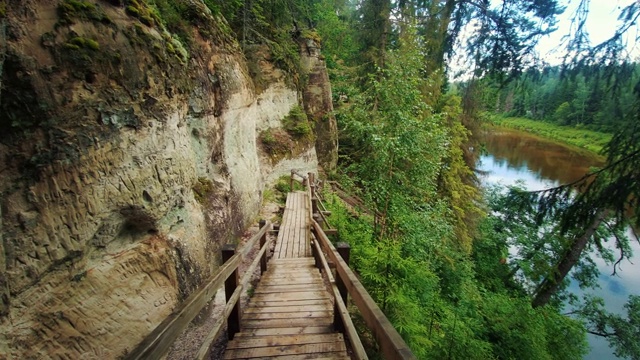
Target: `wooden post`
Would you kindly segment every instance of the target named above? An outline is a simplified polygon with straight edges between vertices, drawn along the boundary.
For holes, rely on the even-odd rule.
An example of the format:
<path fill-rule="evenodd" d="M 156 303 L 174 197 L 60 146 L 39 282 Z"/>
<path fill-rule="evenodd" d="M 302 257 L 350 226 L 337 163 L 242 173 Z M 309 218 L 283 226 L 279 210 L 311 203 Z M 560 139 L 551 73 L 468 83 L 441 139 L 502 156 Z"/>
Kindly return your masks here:
<path fill-rule="evenodd" d="M 316 191 L 315 184 L 315 174 L 309 171 L 308 176 L 309 185 L 311 189 L 311 196 L 314 197 L 315 197 L 315 189 Z"/>
<path fill-rule="evenodd" d="M 267 269 L 267 258 L 269 250 L 268 248 L 263 254 L 261 260 L 261 274 L 263 274 Z M 265 230 L 265 232 L 260 239 L 259 244 L 259 249 L 262 249 L 266 242 L 267 237 L 267 233 Z M 265 225 L 266 227 L 266 220 L 263 219 L 259 221 L 259 228 L 262 229 Z"/>
<path fill-rule="evenodd" d="M 350 245 L 344 242 L 339 242 L 336 246 L 336 250 L 340 255 L 347 265 L 349 264 L 350 254 Z M 342 299 L 345 305 L 347 305 L 348 295 L 348 291 L 344 282 L 336 271 L 335 283 L 338 289 Z M 344 325 L 342 320 L 338 313 L 337 306 L 334 306 L 334 329 L 340 332 L 344 332 Z"/>
<path fill-rule="evenodd" d="M 295 170 L 293 169 L 291 170 L 290 183 L 290 192 L 293 192 L 294 190 L 294 176 Z"/>
<path fill-rule="evenodd" d="M 320 258 L 320 254 L 319 254 L 317 249 L 315 245 L 313 243 L 312 246 L 312 254 L 314 258 L 315 262 L 315 267 L 319 269 L 320 272 L 322 272 L 322 263 Z M 313 242 L 317 242 L 319 240 L 315 239 L 314 238 Z"/>
<path fill-rule="evenodd" d="M 315 197 L 313 191 L 312 193 L 312 197 L 311 201 L 312 205 L 312 213 L 315 214 L 319 214 L 318 203 L 318 199 Z"/>
<path fill-rule="evenodd" d="M 336 249 L 343 259 L 347 265 L 349 265 L 350 255 L 350 244 L 343 242 L 338 242 L 336 248 Z M 348 292 L 346 287 L 340 276 L 336 276 L 336 284 L 339 290 L 343 300 L 346 304 L 347 302 Z"/>
<path fill-rule="evenodd" d="M 238 301 L 231 312 L 227 320 L 228 332 L 228 339 L 233 341 L 234 335 L 240 331 L 240 302 Z M 233 272 L 225 281 L 225 297 L 227 302 L 229 301 L 237 286 L 238 282 L 238 275 L 239 277 L 237 266 Z M 223 263 L 229 260 L 235 253 L 236 249 L 236 245 L 232 244 L 225 244 L 222 249 L 222 259 Z"/>

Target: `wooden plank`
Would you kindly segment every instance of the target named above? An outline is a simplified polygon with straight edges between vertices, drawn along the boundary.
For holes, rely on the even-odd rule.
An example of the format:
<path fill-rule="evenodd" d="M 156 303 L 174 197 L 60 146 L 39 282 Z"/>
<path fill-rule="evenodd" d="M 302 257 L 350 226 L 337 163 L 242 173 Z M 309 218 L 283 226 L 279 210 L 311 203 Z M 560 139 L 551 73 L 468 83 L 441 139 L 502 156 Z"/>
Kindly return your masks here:
<path fill-rule="evenodd" d="M 287 278 L 291 279 L 304 278 L 320 278 L 319 272 L 315 271 L 311 268 L 303 268 L 302 270 L 294 268 L 287 269 L 282 269 L 278 270 L 274 269 L 265 273 L 261 280 L 268 280 L 274 278 Z"/>
<path fill-rule="evenodd" d="M 254 307 L 277 306 L 294 306 L 315 305 L 322 304 L 330 302 L 329 296 L 323 299 L 312 299 L 296 300 L 274 301 L 266 301 L 256 300 L 252 298 L 251 301 L 250 306 Z"/>
<path fill-rule="evenodd" d="M 273 263 L 278 265 L 282 264 L 295 263 L 307 263 L 311 261 L 312 263 L 313 259 L 305 258 L 284 258 L 282 259 L 273 259 Z"/>
<path fill-rule="evenodd" d="M 300 200 L 298 194 L 294 193 L 293 195 L 296 200 L 294 209 L 295 219 L 293 224 L 292 245 L 291 249 L 287 252 L 287 257 L 297 258 L 297 252 L 299 248 L 299 235 L 298 226 L 299 228 L 300 215 L 299 204 Z"/>
<path fill-rule="evenodd" d="M 234 339 L 239 341 L 233 341 L 228 344 L 227 349 L 254 348 L 260 347 L 279 346 L 283 346 L 297 344 L 308 344 L 327 343 L 344 341 L 343 335 L 338 333 L 330 333 L 328 334 L 303 334 L 288 336 L 277 335 L 263 336 L 258 337 L 254 336 L 247 336 Z"/>
<path fill-rule="evenodd" d="M 292 193 L 293 203 L 293 207 L 292 209 L 294 216 L 292 216 L 289 239 L 289 245 L 290 245 L 287 249 L 286 257 L 293 258 L 293 254 L 295 249 L 297 238 L 297 233 L 296 228 L 298 221 L 298 210 L 299 204 L 298 206 L 299 199 L 296 193 Z"/>
<path fill-rule="evenodd" d="M 283 221 L 284 231 L 281 230 L 282 234 L 283 234 L 282 239 L 282 247 L 279 254 L 279 257 L 282 258 L 286 257 L 287 247 L 288 249 L 292 216 L 293 216 L 292 210 L 293 204 L 294 199 L 288 193 L 287 198 L 285 211 L 286 217 L 286 221 Z"/>
<path fill-rule="evenodd" d="M 287 313 L 291 312 L 308 311 L 331 311 L 332 307 L 330 301 L 325 302 L 320 304 L 308 305 L 300 305 L 292 306 L 294 305 L 284 306 L 277 306 L 255 307 L 248 307 L 243 310 L 243 314 L 258 313 L 272 313 L 283 312 Z"/>
<path fill-rule="evenodd" d="M 326 236 L 317 222 L 313 221 L 313 225 L 315 232 L 323 247 L 327 250 L 327 254 L 332 261 L 336 264 L 336 270 L 347 288 L 349 294 L 360 311 L 366 324 L 372 331 L 382 351 L 383 355 L 386 359 L 416 359 L 416 358 L 404 341 L 371 297 L 352 271 L 344 261 L 338 254 L 335 248 Z"/>
<path fill-rule="evenodd" d="M 287 286 L 260 286 L 254 290 L 254 294 L 269 293 L 282 293 L 286 291 L 311 291 L 316 290 L 323 284 L 319 281 L 305 284 L 298 284 Z"/>
<path fill-rule="evenodd" d="M 305 271 L 301 272 L 297 272 L 293 269 L 286 271 L 269 272 L 264 275 L 261 280 L 267 282 L 267 284 L 273 284 L 282 285 L 276 282 L 282 280 L 318 281 L 322 280 L 320 276 L 319 272 L 315 271 L 315 273 Z"/>
<path fill-rule="evenodd" d="M 251 299 L 257 301 L 279 301 L 302 300 L 325 299 L 329 298 L 328 292 L 324 291 L 319 291 L 310 291 L 290 292 L 279 294 L 273 294 L 269 293 L 265 294 L 257 294 Z"/>
<path fill-rule="evenodd" d="M 284 231 L 286 230 L 284 226 L 287 220 L 288 214 L 286 210 L 286 206 L 285 204 L 285 209 L 283 213 L 283 217 L 279 232 L 276 241 L 276 246 L 274 249 L 274 258 L 278 258 L 282 248 L 283 244 Z M 288 196 L 286 202 L 289 202 Z"/>
<path fill-rule="evenodd" d="M 266 275 L 262 277 L 261 281 L 266 281 L 269 283 L 278 283 L 278 281 L 297 281 L 303 283 L 306 281 L 318 280 L 318 276 L 310 274 L 303 274 L 305 273 L 298 274 L 290 272 L 286 273 L 266 273 Z"/>
<path fill-rule="evenodd" d="M 290 246 L 287 250 L 287 257 L 292 258 L 297 257 L 294 254 L 297 245 L 298 239 L 298 233 L 297 228 L 299 221 L 299 202 L 300 200 L 297 192 L 292 194 L 294 201 L 293 213 L 296 214 L 292 218 L 290 238 L 289 237 Z"/>
<path fill-rule="evenodd" d="M 274 347 L 253 348 L 243 349 L 232 349 L 225 351 L 224 357 L 227 359 L 240 358 L 238 359 L 257 358 L 261 358 L 277 356 L 284 356 L 320 353 L 335 352 L 340 352 L 347 351 L 344 342 L 335 342 L 333 343 L 305 344 Z"/>
<path fill-rule="evenodd" d="M 249 320 L 258 320 L 262 319 L 266 320 L 273 319 L 295 319 L 302 318 L 307 319 L 329 317 L 333 316 L 333 311 L 328 309 L 323 310 L 325 311 L 297 311 L 269 313 L 245 313 L 242 321 Z"/>
<path fill-rule="evenodd" d="M 300 319 L 280 319 L 258 320 L 248 320 L 243 322 L 243 329 L 259 328 L 263 328 L 265 329 L 269 328 L 290 327 L 313 326 L 313 327 L 324 326 L 329 326 L 333 324 L 332 318 L 302 318 Z"/>
<path fill-rule="evenodd" d="M 269 357 L 269 359 L 294 360 L 305 360 L 309 359 L 318 360 L 352 360 L 346 352 L 339 352 L 324 353 L 314 354 L 294 355 L 276 356 Z"/>
<path fill-rule="evenodd" d="M 248 336 L 252 337 L 257 336 L 280 335 L 310 334 L 314 334 L 333 333 L 332 325 L 328 325 L 314 326 L 305 325 L 303 326 L 295 326 L 267 329 L 269 328 L 248 328 L 237 334 L 236 336 Z"/>
<path fill-rule="evenodd" d="M 288 199 L 288 203 L 287 210 L 289 214 L 286 226 L 287 228 L 285 233 L 283 250 L 281 256 L 286 259 L 288 251 L 291 251 L 291 247 L 292 225 L 295 221 L 295 198 L 291 192 L 287 197 Z"/>
<path fill-rule="evenodd" d="M 277 278 L 273 278 L 276 279 L 277 283 L 281 285 L 299 285 L 311 283 L 315 283 L 319 282 L 315 279 L 293 279 Z"/>
<path fill-rule="evenodd" d="M 228 349 L 249 348 L 273 346 L 281 346 L 297 344 L 303 344 L 326 343 L 344 341 L 343 335 L 339 333 L 328 333 L 326 334 L 296 334 L 289 336 L 276 335 L 258 336 L 244 336 L 238 338 L 239 342 L 233 341 L 234 344 L 229 344 Z"/>

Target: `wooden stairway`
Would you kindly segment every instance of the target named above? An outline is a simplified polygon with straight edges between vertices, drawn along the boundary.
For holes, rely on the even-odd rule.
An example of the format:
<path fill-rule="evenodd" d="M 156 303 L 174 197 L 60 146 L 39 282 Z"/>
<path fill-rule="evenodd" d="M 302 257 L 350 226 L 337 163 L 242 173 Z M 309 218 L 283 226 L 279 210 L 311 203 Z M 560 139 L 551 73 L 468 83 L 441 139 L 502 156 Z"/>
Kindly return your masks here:
<path fill-rule="evenodd" d="M 305 257 L 300 258 L 272 259 L 269 263 L 269 270 L 265 273 L 243 313 L 242 320 L 242 330 L 228 344 L 224 359 L 274 358 L 291 359 L 349 359 L 343 335 L 333 331 L 333 305 L 313 258 Z"/>

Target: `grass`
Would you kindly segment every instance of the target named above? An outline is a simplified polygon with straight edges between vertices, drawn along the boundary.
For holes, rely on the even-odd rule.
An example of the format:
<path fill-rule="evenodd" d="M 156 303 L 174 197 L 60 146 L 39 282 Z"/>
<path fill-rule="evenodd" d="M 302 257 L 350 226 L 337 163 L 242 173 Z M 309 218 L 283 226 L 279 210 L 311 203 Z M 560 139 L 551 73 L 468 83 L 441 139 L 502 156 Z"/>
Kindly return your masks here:
<path fill-rule="evenodd" d="M 576 128 L 574 127 L 561 126 L 543 121 L 539 121 L 522 118 L 509 117 L 491 116 L 488 121 L 494 125 L 502 127 L 525 131 L 561 143 L 570 145 L 581 148 L 593 153 L 600 154 L 603 148 L 611 140 L 611 134 Z"/>

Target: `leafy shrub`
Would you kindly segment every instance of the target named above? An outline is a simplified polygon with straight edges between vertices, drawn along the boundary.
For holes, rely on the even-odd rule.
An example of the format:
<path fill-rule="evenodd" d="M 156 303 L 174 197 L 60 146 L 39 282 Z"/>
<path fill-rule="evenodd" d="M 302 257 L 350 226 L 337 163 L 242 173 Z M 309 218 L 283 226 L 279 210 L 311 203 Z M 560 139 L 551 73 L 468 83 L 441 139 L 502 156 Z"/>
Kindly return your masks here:
<path fill-rule="evenodd" d="M 289 114 L 283 119 L 283 126 L 287 132 L 297 138 L 301 138 L 310 137 L 312 134 L 312 129 L 306 114 L 300 106 L 296 106 L 291 109 Z"/>

